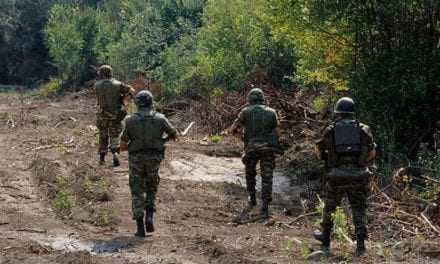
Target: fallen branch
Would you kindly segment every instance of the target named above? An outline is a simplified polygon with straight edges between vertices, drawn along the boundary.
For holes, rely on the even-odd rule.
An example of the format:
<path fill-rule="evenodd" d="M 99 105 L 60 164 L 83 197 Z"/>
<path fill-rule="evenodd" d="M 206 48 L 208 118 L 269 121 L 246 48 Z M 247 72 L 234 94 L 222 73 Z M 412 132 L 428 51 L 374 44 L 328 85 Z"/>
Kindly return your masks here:
<path fill-rule="evenodd" d="M 22 228 L 20 229 L 16 229 L 17 232 L 24 232 L 39 233 L 47 233 L 47 230 L 36 229 L 28 228 Z"/>
<path fill-rule="evenodd" d="M 50 149 L 55 148 L 65 147 L 68 148 L 73 148 L 77 146 L 73 144 L 57 144 L 55 145 L 46 145 L 38 147 L 32 149 L 32 151 L 38 151 Z"/>
<path fill-rule="evenodd" d="M 310 216 L 313 216 L 318 214 L 318 212 L 311 212 L 309 213 L 303 214 L 299 216 L 292 220 L 289 224 L 292 224 L 303 218 Z"/>
<path fill-rule="evenodd" d="M 437 233 L 440 234 L 440 230 L 434 226 L 431 222 L 422 211 L 421 216 L 422 218 L 432 229 L 433 230 Z"/>

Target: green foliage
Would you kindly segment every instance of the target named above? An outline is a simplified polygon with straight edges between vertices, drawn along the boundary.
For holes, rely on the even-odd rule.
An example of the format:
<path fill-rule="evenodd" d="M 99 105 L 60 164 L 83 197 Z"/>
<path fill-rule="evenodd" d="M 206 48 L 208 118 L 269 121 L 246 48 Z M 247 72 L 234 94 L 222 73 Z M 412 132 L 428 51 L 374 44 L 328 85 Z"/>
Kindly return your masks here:
<path fill-rule="evenodd" d="M 41 0 L 37 1 L 31 0 L 0 0 L 0 59 L 0 84 L 16 84 L 33 86 L 34 82 L 40 80 L 47 80 L 49 76 L 53 71 L 53 67 L 49 62 L 48 52 L 44 42 L 42 31 L 45 25 L 48 11 L 53 0 Z"/>
<path fill-rule="evenodd" d="M 96 55 L 95 42 L 101 44 L 102 42 L 97 41 L 98 25 L 99 14 L 97 14 L 90 8 L 83 8 L 73 5 L 65 5 L 59 4 L 53 6 L 49 13 L 49 19 L 46 28 L 46 34 L 47 44 L 49 48 L 49 53 L 58 69 L 59 75 L 64 80 L 68 79 L 76 81 L 82 80 L 87 72 L 87 67 L 96 62 L 97 53 Z"/>
<path fill-rule="evenodd" d="M 69 211 L 73 208 L 74 204 L 72 197 L 66 192 L 64 191 L 60 191 L 57 195 L 55 199 L 53 204 L 55 209 L 61 212 L 64 212 Z"/>
<path fill-rule="evenodd" d="M 318 203 L 317 207 L 316 208 L 316 212 L 318 213 L 319 217 L 315 223 L 313 224 L 316 226 L 320 226 L 320 225 L 322 222 L 324 215 L 324 210 L 325 204 L 324 202 L 319 195 L 317 195 Z"/>
<path fill-rule="evenodd" d="M 269 25 L 262 19 L 268 7 L 266 1 L 260 0 L 239 0 L 235 1 L 225 0 L 207 1 L 203 16 L 203 25 L 198 33 L 197 54 L 197 65 L 201 75 L 205 77 L 213 87 L 222 86 L 230 90 L 241 88 L 245 80 L 258 69 L 263 70 L 274 84 L 281 84 L 285 76 L 293 73 L 294 61 L 293 46 L 288 43 L 276 40 L 272 35 Z"/>
<path fill-rule="evenodd" d="M 327 97 L 323 96 L 318 96 L 320 97 L 316 97 L 313 102 L 313 107 L 315 111 L 320 112 L 324 112 L 329 105 L 329 101 Z"/>
<path fill-rule="evenodd" d="M 348 231 L 348 223 L 346 214 L 345 214 L 343 209 L 339 207 L 337 207 L 334 213 L 332 213 L 331 217 L 333 221 L 333 232 L 335 236 L 338 241 L 347 241 L 349 240 Z"/>
<path fill-rule="evenodd" d="M 287 242 L 286 249 L 285 249 L 288 255 L 288 256 L 292 256 L 295 243 L 298 245 L 299 252 L 300 256 L 304 259 L 307 259 L 311 253 L 310 247 L 303 241 L 294 238 L 292 239 L 288 239 Z"/>
<path fill-rule="evenodd" d="M 217 144 L 220 143 L 223 139 L 223 137 L 221 135 L 215 134 L 216 135 L 211 135 L 209 138 L 210 142 L 215 143 L 213 144 Z"/>
<path fill-rule="evenodd" d="M 60 90 L 63 82 L 61 79 L 53 78 L 51 78 L 49 82 L 45 84 L 40 87 L 37 93 L 38 96 L 45 97 L 52 97 L 56 95 Z"/>
<path fill-rule="evenodd" d="M 96 210 L 94 215 L 93 220 L 94 225 L 101 227 L 106 227 L 111 226 L 119 222 L 118 214 L 116 209 L 114 208 L 110 208 L 106 207 L 104 208 L 100 208 Z"/>

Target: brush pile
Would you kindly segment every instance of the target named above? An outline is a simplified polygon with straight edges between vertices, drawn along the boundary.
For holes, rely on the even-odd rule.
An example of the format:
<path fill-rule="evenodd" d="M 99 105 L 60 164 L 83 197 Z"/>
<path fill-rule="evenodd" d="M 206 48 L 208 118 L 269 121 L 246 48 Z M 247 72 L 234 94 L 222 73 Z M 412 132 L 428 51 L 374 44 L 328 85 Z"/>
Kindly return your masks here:
<path fill-rule="evenodd" d="M 372 231 L 379 236 L 387 236 L 386 239 L 399 240 L 411 237 L 436 238 L 440 237 L 440 223 L 439 190 L 440 182 L 437 180 L 426 175 L 426 172 L 418 170 L 421 174 L 418 173 L 414 174 L 414 168 L 403 168 L 396 171 L 392 183 L 384 188 L 380 189 L 378 185 L 374 183 L 372 185 L 372 195 L 369 199 L 369 211 L 372 212 L 370 223 Z M 414 182 L 422 183 L 426 185 L 426 192 L 415 187 Z"/>

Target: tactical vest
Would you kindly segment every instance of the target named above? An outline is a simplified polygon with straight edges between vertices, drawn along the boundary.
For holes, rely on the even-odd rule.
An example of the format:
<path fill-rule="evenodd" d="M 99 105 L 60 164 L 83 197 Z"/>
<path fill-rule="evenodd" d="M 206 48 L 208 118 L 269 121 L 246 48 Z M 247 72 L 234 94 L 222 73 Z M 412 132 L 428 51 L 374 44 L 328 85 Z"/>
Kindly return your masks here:
<path fill-rule="evenodd" d="M 95 87 L 98 104 L 101 111 L 111 114 L 118 115 L 121 110 L 122 105 L 121 94 L 121 82 L 114 79 L 103 79 L 105 80 L 100 80 L 96 82 Z"/>
<path fill-rule="evenodd" d="M 126 119 L 126 128 L 130 140 L 128 146 L 128 150 L 130 154 L 140 153 L 151 154 L 163 154 L 165 149 L 164 145 L 165 141 L 162 137 L 164 132 L 164 121 L 161 115 L 151 110 L 149 111 L 144 111 L 136 113 Z"/>
<path fill-rule="evenodd" d="M 342 165 L 346 165 L 363 166 L 364 162 L 368 153 L 367 147 L 363 145 L 363 139 L 362 141 L 363 133 L 362 128 L 360 123 L 356 120 L 343 119 L 334 123 L 329 144 L 330 149 L 328 150 L 329 156 L 329 167 L 337 167 Z"/>
<path fill-rule="evenodd" d="M 243 137 L 245 145 L 257 145 L 266 144 L 270 147 L 277 148 L 279 147 L 278 139 L 274 131 L 277 124 L 276 115 L 274 112 L 264 105 L 252 105 L 245 109 L 243 113 L 244 117 L 244 133 Z"/>

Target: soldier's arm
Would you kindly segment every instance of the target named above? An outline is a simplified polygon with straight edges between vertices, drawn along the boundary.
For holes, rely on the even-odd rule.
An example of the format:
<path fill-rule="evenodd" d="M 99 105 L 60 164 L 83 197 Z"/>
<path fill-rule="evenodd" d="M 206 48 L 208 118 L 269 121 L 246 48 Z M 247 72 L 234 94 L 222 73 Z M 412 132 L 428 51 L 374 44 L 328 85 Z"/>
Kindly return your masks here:
<path fill-rule="evenodd" d="M 126 118 L 123 123 L 123 127 L 122 132 L 120 138 L 119 151 L 127 151 L 128 149 L 128 145 L 129 139 L 128 132 L 126 126 Z"/>
<path fill-rule="evenodd" d="M 228 134 L 232 134 L 233 136 L 237 136 L 237 137 L 241 136 L 242 131 L 244 122 L 244 115 L 242 110 L 239 114 L 239 115 L 234 121 L 232 125 L 226 130 Z"/>
<path fill-rule="evenodd" d="M 362 127 L 362 131 L 364 132 L 366 143 L 368 149 L 368 153 L 367 162 L 368 163 L 375 159 L 377 153 L 376 152 L 376 144 L 375 144 L 373 135 L 369 126 L 363 125 Z"/>
<path fill-rule="evenodd" d="M 178 136 L 178 134 L 176 128 L 170 123 L 168 119 L 164 118 L 164 130 L 166 134 L 167 132 L 168 138 L 168 139 L 172 140 L 176 140 Z"/>
<path fill-rule="evenodd" d="M 281 134 L 280 124 L 278 116 L 275 110 L 274 113 L 274 121 L 273 119 L 274 126 L 273 131 L 275 135 L 279 138 L 280 138 Z"/>
<path fill-rule="evenodd" d="M 121 96 L 126 98 L 130 98 L 130 99 L 134 98 L 135 94 L 135 91 L 132 86 L 124 83 L 122 83 L 121 86 Z"/>
<path fill-rule="evenodd" d="M 317 141 L 315 147 L 315 153 L 318 158 L 322 160 L 327 160 L 328 153 L 327 152 L 328 148 L 327 143 L 328 145 L 328 138 L 331 132 L 331 128 L 329 127 L 324 130 L 322 138 Z"/>

